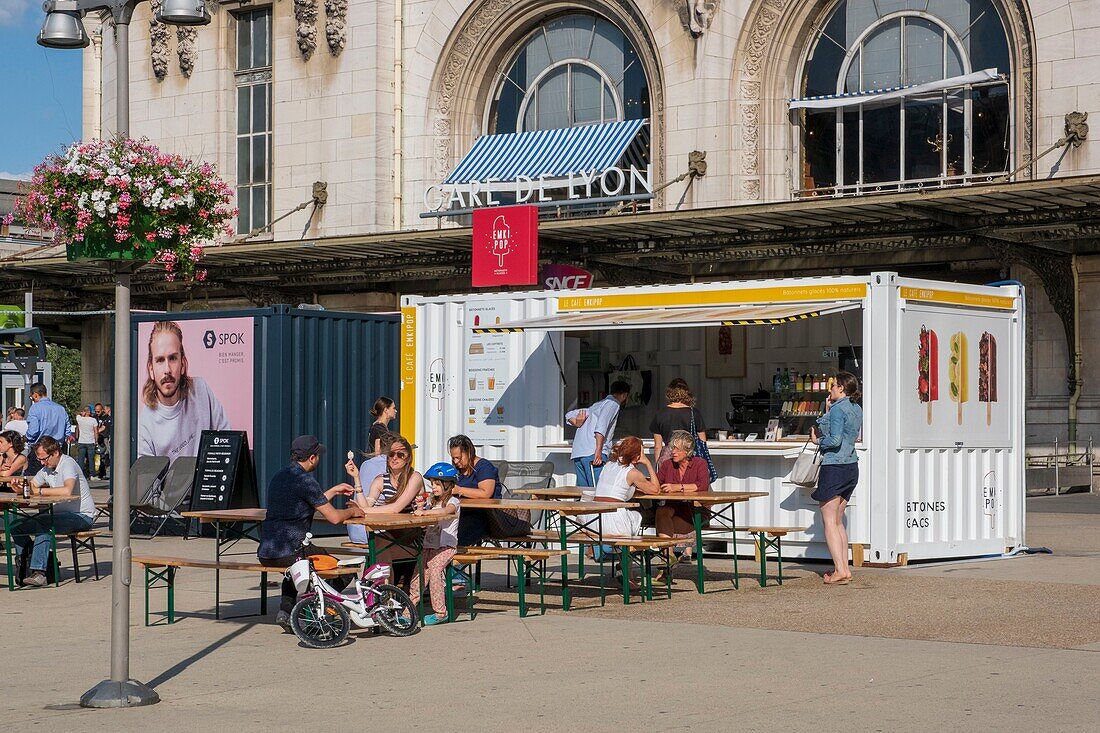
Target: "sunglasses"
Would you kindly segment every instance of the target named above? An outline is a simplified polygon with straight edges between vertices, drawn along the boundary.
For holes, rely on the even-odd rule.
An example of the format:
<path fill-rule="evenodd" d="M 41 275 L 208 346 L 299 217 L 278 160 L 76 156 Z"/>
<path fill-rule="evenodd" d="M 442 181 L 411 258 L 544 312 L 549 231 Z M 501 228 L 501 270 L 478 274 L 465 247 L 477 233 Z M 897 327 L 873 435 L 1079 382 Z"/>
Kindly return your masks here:
<path fill-rule="evenodd" d="M 389 455 L 390 458 L 394 458 L 394 457 L 402 459 L 407 458 L 409 454 L 404 451 L 391 451 Z"/>

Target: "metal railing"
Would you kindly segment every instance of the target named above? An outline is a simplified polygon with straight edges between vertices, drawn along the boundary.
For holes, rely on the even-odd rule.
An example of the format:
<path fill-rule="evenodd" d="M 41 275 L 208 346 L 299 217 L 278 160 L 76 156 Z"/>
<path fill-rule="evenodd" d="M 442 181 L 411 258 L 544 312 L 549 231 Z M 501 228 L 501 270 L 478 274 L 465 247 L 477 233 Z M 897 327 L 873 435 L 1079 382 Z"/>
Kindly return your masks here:
<path fill-rule="evenodd" d="M 1093 441 L 1091 435 L 1086 448 L 1074 450 L 1068 444 L 1062 451 L 1059 441 L 1055 439 L 1052 453 L 1028 453 L 1025 460 L 1026 489 L 1054 489 L 1055 495 L 1059 495 L 1062 487 L 1088 485 L 1090 493 L 1095 491 L 1095 483 L 1093 477 L 1094 466 Z"/>

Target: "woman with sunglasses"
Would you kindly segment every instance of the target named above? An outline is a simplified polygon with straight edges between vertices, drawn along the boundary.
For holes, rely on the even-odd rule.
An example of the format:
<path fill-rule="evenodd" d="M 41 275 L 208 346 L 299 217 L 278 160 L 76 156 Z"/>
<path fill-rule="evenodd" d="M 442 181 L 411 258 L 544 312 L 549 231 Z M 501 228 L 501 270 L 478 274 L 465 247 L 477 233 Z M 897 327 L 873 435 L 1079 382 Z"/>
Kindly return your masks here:
<path fill-rule="evenodd" d="M 486 459 L 477 457 L 473 442 L 466 435 L 458 435 L 449 439 L 448 446 L 453 465 L 458 471 L 457 484 L 452 495 L 462 498 L 501 498 L 502 492 L 498 471 L 495 465 Z M 489 523 L 487 510 L 470 509 L 461 511 L 458 532 L 458 546 L 479 545 L 489 535 Z"/>
<path fill-rule="evenodd" d="M 413 508 L 413 500 L 423 489 L 423 476 L 412 468 L 412 451 L 410 443 L 402 436 L 394 435 L 391 442 L 384 447 L 387 463 L 386 471 L 374 479 L 365 494 L 361 484 L 359 468 L 355 466 L 354 460 L 349 460 L 345 466 L 348 473 L 354 481 L 354 501 L 367 513 L 380 513 L 411 512 Z"/>

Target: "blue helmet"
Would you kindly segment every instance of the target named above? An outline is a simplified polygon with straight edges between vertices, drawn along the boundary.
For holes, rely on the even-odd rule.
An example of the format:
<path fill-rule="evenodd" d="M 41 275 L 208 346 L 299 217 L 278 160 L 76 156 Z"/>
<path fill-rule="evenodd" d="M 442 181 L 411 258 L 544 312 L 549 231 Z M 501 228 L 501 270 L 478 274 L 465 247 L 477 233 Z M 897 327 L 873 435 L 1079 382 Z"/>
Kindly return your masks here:
<path fill-rule="evenodd" d="M 451 463 L 445 462 L 438 462 L 425 471 L 423 475 L 425 479 L 434 479 L 456 483 L 459 475 L 457 470 Z"/>

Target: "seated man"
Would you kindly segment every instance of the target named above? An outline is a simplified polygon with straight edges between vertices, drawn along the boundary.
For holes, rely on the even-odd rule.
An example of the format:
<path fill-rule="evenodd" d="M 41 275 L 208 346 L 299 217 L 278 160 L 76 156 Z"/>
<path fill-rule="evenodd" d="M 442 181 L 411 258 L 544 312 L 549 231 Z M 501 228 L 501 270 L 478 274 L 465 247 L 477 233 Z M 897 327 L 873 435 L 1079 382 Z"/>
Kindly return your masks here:
<path fill-rule="evenodd" d="M 301 545 L 312 524 L 315 511 L 330 523 L 341 524 L 347 519 L 363 515 L 362 511 L 355 503 L 344 509 L 336 509 L 331 503 L 332 498 L 339 495 L 349 496 L 354 492 L 352 487 L 344 482 L 324 491 L 310 474 L 316 470 L 325 448 L 314 435 L 296 437 L 291 445 L 291 462 L 272 476 L 267 489 L 267 515 L 261 526 L 261 541 L 257 554 L 260 564 L 277 567 L 287 567 L 297 560 L 303 549 Z M 297 595 L 293 582 L 285 577 L 282 584 L 282 598 L 276 621 L 285 631 L 291 632 L 290 613 L 296 601 Z M 322 549 L 311 545 L 304 554 L 329 554 Z"/>
<path fill-rule="evenodd" d="M 21 583 L 26 586 L 42 587 L 48 584 L 45 573 L 51 544 L 49 531 L 52 526 L 56 534 L 64 534 L 91 529 L 96 515 L 96 510 L 86 477 L 75 459 L 63 453 L 60 443 L 53 437 L 43 436 L 32 449 L 42 467 L 34 477 L 29 479 L 18 478 L 12 485 L 16 493 L 21 493 L 23 481 L 27 482 L 32 496 L 73 497 L 72 501 L 55 504 L 53 514 L 45 513 L 21 521 L 13 526 L 11 533 L 13 548 L 18 552 L 25 551 L 25 546 L 33 540 L 28 576 Z"/>

